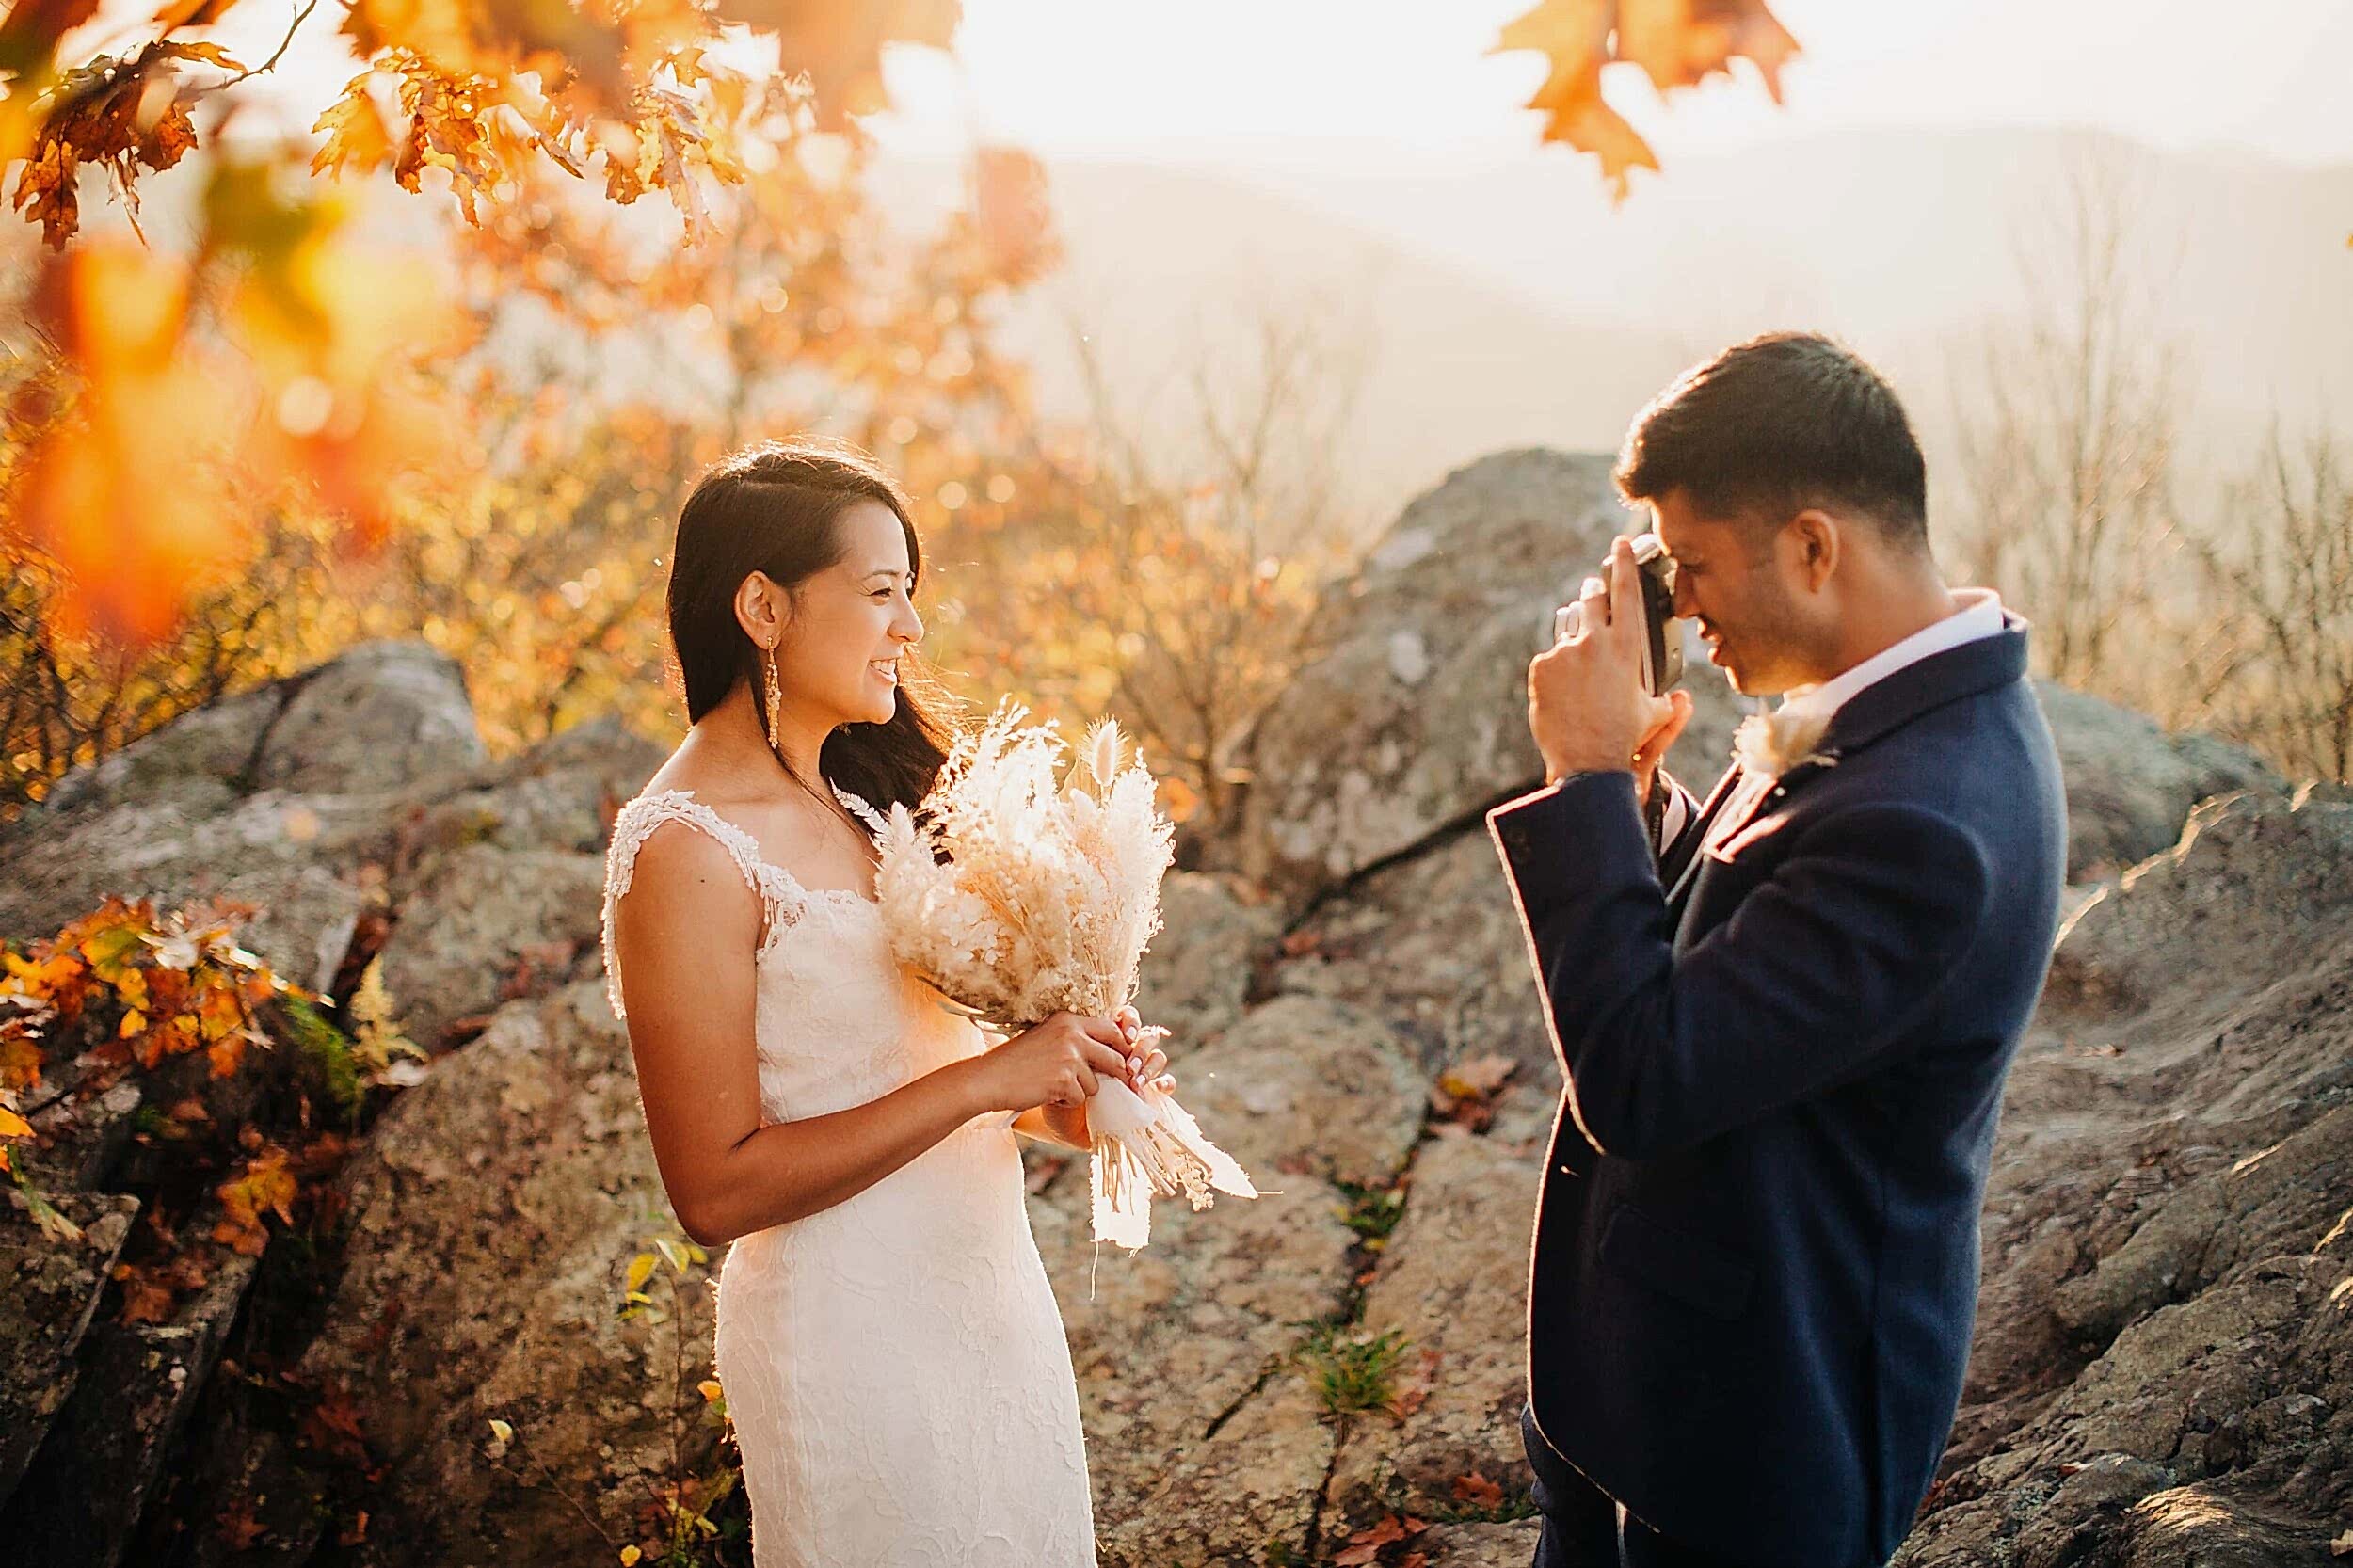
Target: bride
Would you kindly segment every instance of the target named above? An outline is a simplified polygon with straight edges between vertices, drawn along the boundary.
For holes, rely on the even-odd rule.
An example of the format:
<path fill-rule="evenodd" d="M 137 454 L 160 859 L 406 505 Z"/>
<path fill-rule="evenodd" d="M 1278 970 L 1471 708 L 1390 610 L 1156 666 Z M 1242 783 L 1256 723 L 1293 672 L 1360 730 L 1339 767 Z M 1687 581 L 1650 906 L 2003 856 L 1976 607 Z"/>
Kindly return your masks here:
<path fill-rule="evenodd" d="M 1016 1134 L 1087 1148 L 1085 1098 L 1101 1077 L 1168 1084 L 1162 1053 L 1136 1046 L 1137 1020 L 1055 1016 L 996 1048 L 890 956 L 872 889 L 875 813 L 921 798 L 943 760 L 942 732 L 914 690 L 920 545 L 904 499 L 889 477 L 854 449 L 802 440 L 752 447 L 705 474 L 680 511 L 668 582 L 668 625 L 692 725 L 685 740 L 614 823 L 603 907 L 611 1003 L 627 1024 L 648 1127 L 668 1198 L 687 1233 L 705 1245 L 730 1242 L 718 1283 L 715 1363 L 740 1447 L 760 1568 L 1091 1568 L 1096 1561 L 1087 1469 L 1071 1364 L 1056 1305 L 1029 1226 Z"/>

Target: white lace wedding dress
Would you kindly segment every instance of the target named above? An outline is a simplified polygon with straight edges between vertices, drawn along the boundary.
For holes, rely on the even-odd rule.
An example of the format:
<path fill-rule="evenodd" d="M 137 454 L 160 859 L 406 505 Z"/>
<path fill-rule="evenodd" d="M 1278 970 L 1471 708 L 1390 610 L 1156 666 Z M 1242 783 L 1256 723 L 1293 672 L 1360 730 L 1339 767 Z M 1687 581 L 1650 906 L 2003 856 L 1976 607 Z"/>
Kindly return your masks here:
<path fill-rule="evenodd" d="M 1008 1113 L 993 1112 L 968 1122 L 913 1160 L 836 1207 L 738 1240 L 724 1257 L 717 1292 L 716 1368 L 740 1447 L 759 1568 L 1092 1568 L 1096 1564 L 1089 1483 L 1073 1373 L 1062 1321 L 1028 1222 L 1022 1168 Z M 605 954 L 612 1007 L 623 1014 L 611 926 L 641 844 L 668 823 L 708 833 L 727 847 L 766 911 L 757 951 L 756 1035 L 763 1118 L 777 1123 L 855 1107 L 984 1048 L 983 1035 L 889 956 L 878 906 L 850 890 L 808 890 L 760 856 L 755 840 L 684 791 L 657 791 L 630 801 L 614 823 L 604 903 Z M 872 825 L 872 810 L 846 792 L 843 802 Z"/>

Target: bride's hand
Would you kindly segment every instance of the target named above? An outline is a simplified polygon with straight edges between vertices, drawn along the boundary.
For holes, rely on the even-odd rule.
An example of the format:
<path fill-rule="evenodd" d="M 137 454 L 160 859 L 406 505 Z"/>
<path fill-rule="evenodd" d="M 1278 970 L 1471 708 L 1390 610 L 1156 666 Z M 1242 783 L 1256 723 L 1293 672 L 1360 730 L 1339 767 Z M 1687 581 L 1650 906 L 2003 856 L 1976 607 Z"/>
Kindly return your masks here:
<path fill-rule="evenodd" d="M 1126 1076 L 1129 1051 L 1124 1032 L 1112 1020 L 1060 1013 L 960 1065 L 976 1080 L 984 1110 L 1023 1111 L 1035 1106 L 1077 1106 L 1092 1094 L 1099 1078 Z"/>
<path fill-rule="evenodd" d="M 1173 1092 L 1176 1082 L 1175 1077 L 1164 1072 L 1168 1059 L 1164 1051 L 1154 1046 L 1139 1050 L 1136 1043 L 1142 1031 L 1141 1017 L 1133 1005 L 1122 1007 L 1113 1017 L 1127 1042 L 1128 1083 L 1138 1091 L 1149 1083 L 1164 1094 Z"/>

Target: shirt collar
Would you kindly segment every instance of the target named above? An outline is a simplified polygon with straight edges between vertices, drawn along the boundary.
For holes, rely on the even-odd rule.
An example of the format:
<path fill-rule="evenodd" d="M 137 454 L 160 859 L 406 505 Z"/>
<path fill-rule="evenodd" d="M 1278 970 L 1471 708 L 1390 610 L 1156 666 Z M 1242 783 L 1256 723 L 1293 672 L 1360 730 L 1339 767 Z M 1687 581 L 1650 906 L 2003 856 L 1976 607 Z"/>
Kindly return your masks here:
<path fill-rule="evenodd" d="M 1953 597 L 1960 608 L 1828 680 L 1816 685 L 1794 689 L 1783 698 L 1779 713 L 1827 719 L 1860 692 L 1898 670 L 1926 658 L 1976 640 L 1999 634 L 2005 628 L 2005 612 L 1995 590 L 1986 588 L 1953 589 Z"/>

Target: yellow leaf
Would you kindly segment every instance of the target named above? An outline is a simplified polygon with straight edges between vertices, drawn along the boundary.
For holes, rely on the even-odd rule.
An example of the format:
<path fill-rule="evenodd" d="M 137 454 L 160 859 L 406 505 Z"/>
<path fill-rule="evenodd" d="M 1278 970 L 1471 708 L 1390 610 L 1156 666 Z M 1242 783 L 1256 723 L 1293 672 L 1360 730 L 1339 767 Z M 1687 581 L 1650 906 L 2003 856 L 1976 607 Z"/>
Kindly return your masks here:
<path fill-rule="evenodd" d="M 707 1402 L 713 1403 L 718 1401 L 722 1394 L 721 1384 L 715 1380 L 707 1379 L 697 1384 L 697 1390 Z"/>
<path fill-rule="evenodd" d="M 508 1444 L 513 1441 L 514 1433 L 511 1424 L 502 1419 L 493 1418 L 488 1423 L 495 1438 L 502 1444 Z"/>
<path fill-rule="evenodd" d="M 1631 168 L 1658 167 L 1649 144 L 1602 98 L 1601 71 L 1611 62 L 1640 66 L 1658 90 L 1695 85 L 1712 74 L 1728 72 L 1733 57 L 1749 58 L 1774 102 L 1781 102 L 1780 69 L 1800 51 L 1797 41 L 1760 0 L 1718 0 L 1703 8 L 1686 0 L 1539 0 L 1537 6 L 1503 27 L 1494 52 L 1532 51 L 1546 56 L 1549 72 L 1528 106 L 1545 111 L 1545 140 L 1562 141 L 1597 156 L 1615 202 L 1625 199 Z"/>
<path fill-rule="evenodd" d="M 642 1253 L 632 1258 L 625 1279 L 625 1291 L 632 1294 L 639 1292 L 650 1277 L 659 1261 L 653 1253 Z"/>
<path fill-rule="evenodd" d="M 643 1554 L 640 1548 L 633 1544 L 620 1548 L 619 1559 L 624 1568 L 632 1568 L 642 1560 Z"/>
<path fill-rule="evenodd" d="M 323 111 L 311 129 L 326 137 L 311 163 L 313 174 L 370 173 L 383 167 L 393 154 L 392 134 L 369 88 L 375 72 L 372 69 L 349 80 L 337 101 Z"/>
<path fill-rule="evenodd" d="M 16 1112 L 4 1106 L 0 1106 L 0 1137 L 28 1137 L 32 1131 L 31 1125 Z"/>

